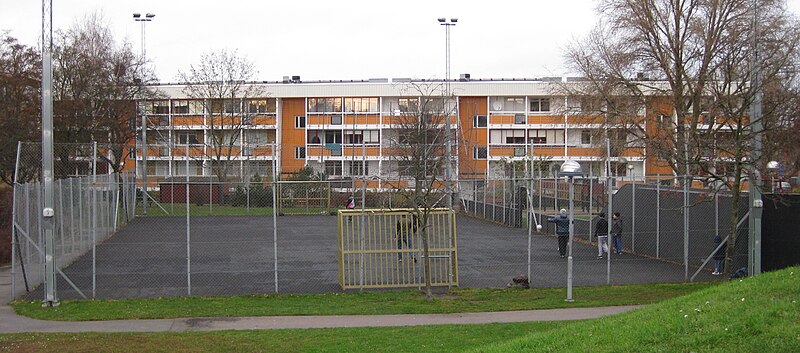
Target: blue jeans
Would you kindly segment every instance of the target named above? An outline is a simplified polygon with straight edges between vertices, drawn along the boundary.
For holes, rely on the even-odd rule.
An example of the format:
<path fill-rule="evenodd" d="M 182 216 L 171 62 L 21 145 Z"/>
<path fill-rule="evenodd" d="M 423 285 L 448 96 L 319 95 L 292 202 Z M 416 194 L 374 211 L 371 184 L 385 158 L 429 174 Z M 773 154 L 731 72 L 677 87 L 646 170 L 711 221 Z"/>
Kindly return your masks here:
<path fill-rule="evenodd" d="M 617 253 L 621 253 L 622 251 L 622 240 L 620 235 L 613 235 L 612 238 L 612 244 L 614 248 Z"/>
<path fill-rule="evenodd" d="M 716 260 L 715 261 L 715 272 L 720 273 L 722 273 L 724 268 L 724 259 L 718 259 Z"/>

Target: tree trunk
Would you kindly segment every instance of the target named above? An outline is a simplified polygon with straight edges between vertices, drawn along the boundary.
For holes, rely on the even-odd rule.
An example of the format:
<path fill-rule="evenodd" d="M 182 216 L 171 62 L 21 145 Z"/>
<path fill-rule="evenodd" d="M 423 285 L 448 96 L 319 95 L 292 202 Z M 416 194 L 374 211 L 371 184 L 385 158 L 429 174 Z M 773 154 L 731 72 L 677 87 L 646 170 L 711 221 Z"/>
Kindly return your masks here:
<path fill-rule="evenodd" d="M 422 219 L 422 235 L 423 249 L 424 263 L 423 261 L 426 298 L 431 301 L 433 297 L 431 285 L 431 271 L 429 251 L 428 224 L 429 213 L 425 212 Z"/>

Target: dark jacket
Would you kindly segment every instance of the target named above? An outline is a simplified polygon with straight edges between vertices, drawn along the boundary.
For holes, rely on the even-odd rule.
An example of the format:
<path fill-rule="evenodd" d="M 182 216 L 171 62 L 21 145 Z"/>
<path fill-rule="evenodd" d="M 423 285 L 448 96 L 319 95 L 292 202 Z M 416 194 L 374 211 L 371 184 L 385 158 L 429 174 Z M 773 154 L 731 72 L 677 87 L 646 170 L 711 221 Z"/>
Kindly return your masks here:
<path fill-rule="evenodd" d="M 608 223 L 605 217 L 600 217 L 597 222 L 595 228 L 595 236 L 607 236 L 608 234 Z"/>
<path fill-rule="evenodd" d="M 611 231 L 612 236 L 621 236 L 622 230 L 623 232 L 623 227 L 622 220 L 619 218 L 612 220 L 612 224 Z"/>
<path fill-rule="evenodd" d="M 569 235 L 569 218 L 566 216 L 559 216 L 561 215 L 553 217 L 548 217 L 548 222 L 555 223 L 556 227 L 556 233 L 561 236 Z"/>
<path fill-rule="evenodd" d="M 725 259 L 725 255 L 727 246 L 727 243 L 725 243 L 714 253 L 713 258 L 715 260 L 721 260 Z M 716 248 L 722 241 L 721 237 L 717 236 L 714 239 L 714 248 Z"/>

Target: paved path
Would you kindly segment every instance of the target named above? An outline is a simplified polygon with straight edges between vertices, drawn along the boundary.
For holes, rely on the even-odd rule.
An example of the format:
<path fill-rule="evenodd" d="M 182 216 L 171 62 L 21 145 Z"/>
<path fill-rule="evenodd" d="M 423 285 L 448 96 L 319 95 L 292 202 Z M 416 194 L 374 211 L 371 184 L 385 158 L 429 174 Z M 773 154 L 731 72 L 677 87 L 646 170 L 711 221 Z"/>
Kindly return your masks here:
<path fill-rule="evenodd" d="M 513 322 L 577 320 L 596 318 L 615 314 L 635 309 L 640 306 L 624 306 L 517 311 L 474 313 L 379 315 L 325 316 L 286 316 L 164 319 L 150 320 L 122 320 L 71 322 L 37 320 L 16 315 L 11 307 L 4 304 L 12 299 L 10 293 L 10 268 L 0 268 L 0 325 L 0 333 L 39 332 L 176 332 L 230 330 L 315 328 L 405 326 L 453 324 L 509 323 Z"/>

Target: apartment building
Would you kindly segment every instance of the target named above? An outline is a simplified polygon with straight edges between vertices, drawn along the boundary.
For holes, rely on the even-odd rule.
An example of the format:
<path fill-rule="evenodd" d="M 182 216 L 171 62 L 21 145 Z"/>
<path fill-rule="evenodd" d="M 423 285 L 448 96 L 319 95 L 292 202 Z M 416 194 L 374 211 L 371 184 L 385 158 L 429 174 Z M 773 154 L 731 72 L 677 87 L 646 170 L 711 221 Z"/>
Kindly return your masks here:
<path fill-rule="evenodd" d="M 582 101 L 559 94 L 565 83 L 558 79 L 454 79 L 449 85 L 450 95 L 445 95 L 443 81 L 399 79 L 375 79 L 360 81 L 321 81 L 305 82 L 296 77 L 279 82 L 255 83 L 264 96 L 213 101 L 190 99 L 183 85 L 165 84 L 154 87 L 162 98 L 143 102 L 147 121 L 147 157 L 139 147 L 136 157 L 138 168 L 143 168 L 142 160 L 147 159 L 147 175 L 155 181 L 164 177 L 187 175 L 220 175 L 217 168 L 224 164 L 226 178 L 243 178 L 255 175 L 270 176 L 274 170 L 285 177 L 308 166 L 332 179 L 367 178 L 370 188 L 383 188 L 387 182 L 399 179 L 397 171 L 404 166 L 392 153 L 392 142 L 397 141 L 400 119 L 412 112 L 424 97 L 438 97 L 441 110 L 449 119 L 452 132 L 454 170 L 460 179 L 509 177 L 514 171 L 513 164 L 535 159 L 543 176 L 551 175 L 563 161 L 570 159 L 580 161 L 587 175 L 604 176 L 604 146 L 597 138 L 602 135 L 602 116 L 587 112 Z M 654 159 L 648 159 L 646 148 L 629 146 L 623 149 L 615 148 L 610 157 L 618 174 L 636 176 L 670 172 Z M 654 114 L 644 108 L 638 113 L 643 117 Z"/>

